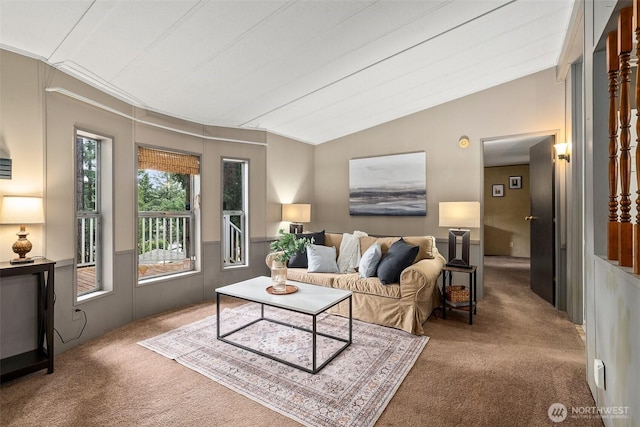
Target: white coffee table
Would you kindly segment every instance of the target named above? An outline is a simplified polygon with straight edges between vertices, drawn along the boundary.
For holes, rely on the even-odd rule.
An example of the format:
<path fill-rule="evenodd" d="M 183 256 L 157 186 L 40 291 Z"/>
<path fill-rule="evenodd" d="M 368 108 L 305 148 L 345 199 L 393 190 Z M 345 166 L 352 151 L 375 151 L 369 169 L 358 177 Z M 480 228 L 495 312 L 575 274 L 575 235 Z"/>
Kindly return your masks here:
<path fill-rule="evenodd" d="M 298 291 L 294 293 L 285 295 L 278 295 L 270 294 L 265 289 L 273 284 L 269 277 L 262 276 L 216 289 L 217 327 L 217 339 L 252 352 L 313 374 L 317 373 L 330 362 L 347 347 L 352 343 L 352 292 L 344 290 L 289 281 L 286 283 L 298 287 Z M 268 321 L 292 327 L 312 334 L 312 369 L 308 368 L 226 339 L 226 337 L 260 321 Z M 261 317 L 245 325 L 223 334 L 220 333 L 220 295 L 227 296 L 261 304 Z M 317 331 L 317 316 L 330 308 L 347 299 L 349 300 L 349 339 L 329 335 Z M 310 329 L 284 323 L 264 316 L 264 309 L 265 305 L 308 315 L 312 317 L 312 328 Z M 316 344 L 317 336 L 322 336 L 345 343 L 321 365 L 317 367 L 316 354 Z"/>

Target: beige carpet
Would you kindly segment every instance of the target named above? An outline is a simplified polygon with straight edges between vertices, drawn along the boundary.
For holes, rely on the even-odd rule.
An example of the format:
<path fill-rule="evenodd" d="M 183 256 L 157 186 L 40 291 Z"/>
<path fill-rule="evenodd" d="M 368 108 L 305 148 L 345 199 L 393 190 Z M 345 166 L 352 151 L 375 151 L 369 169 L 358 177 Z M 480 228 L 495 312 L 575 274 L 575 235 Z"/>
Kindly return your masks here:
<path fill-rule="evenodd" d="M 498 259 L 490 257 L 485 264 L 485 297 L 478 305 L 478 312 L 473 325 L 468 325 L 466 312 L 451 312 L 446 319 L 432 318 L 425 323 L 425 332 L 430 341 L 378 420 L 375 426 L 602 426 L 600 419 L 568 419 L 560 424 L 552 424 L 546 414 L 551 404 L 560 402 L 568 408 L 594 405 L 586 380 L 584 346 L 573 324 L 529 290 L 527 263 L 517 259 Z M 8 426 L 300 426 L 296 422 L 160 355 L 154 354 L 136 343 L 214 314 L 216 304 L 209 302 L 136 321 L 62 354 L 56 359 L 55 374 L 37 373 L 0 386 L 0 425 Z M 224 300 L 224 308 L 239 304 Z"/>
<path fill-rule="evenodd" d="M 333 427 L 339 425 L 370 427 L 374 424 L 426 345 L 429 338 L 409 334 L 403 331 L 353 320 L 353 342 L 317 374 L 312 374 L 242 349 L 216 339 L 217 316 L 210 317 L 143 341 L 139 344 L 202 374 L 243 395 L 309 427 Z M 250 303 L 236 308 L 226 308 L 220 315 L 221 334 L 246 327 L 226 337 L 230 341 L 276 357 L 307 369 L 312 369 L 312 342 L 310 333 L 286 325 L 309 329 L 312 325 L 310 316 L 270 307 L 264 307 L 264 316 L 287 325 L 268 321 L 253 322 L 260 318 L 260 305 Z M 320 314 L 317 321 L 317 332 L 334 337 L 349 338 L 349 319 L 334 315 Z M 344 346 L 343 342 L 320 335 L 316 345 L 317 364 L 321 365 Z"/>

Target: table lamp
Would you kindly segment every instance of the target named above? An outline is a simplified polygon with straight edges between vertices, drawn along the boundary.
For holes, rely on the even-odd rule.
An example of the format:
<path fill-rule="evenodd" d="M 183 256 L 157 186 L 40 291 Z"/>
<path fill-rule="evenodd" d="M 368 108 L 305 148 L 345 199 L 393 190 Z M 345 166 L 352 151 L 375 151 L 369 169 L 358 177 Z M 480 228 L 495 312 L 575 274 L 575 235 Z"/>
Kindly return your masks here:
<path fill-rule="evenodd" d="M 282 204 L 282 221 L 290 221 L 290 233 L 303 233 L 303 227 L 302 223 L 306 223 L 310 222 L 310 214 L 311 208 L 310 204 Z"/>
<path fill-rule="evenodd" d="M 17 254 L 18 258 L 11 260 L 11 264 L 32 263 L 33 259 L 25 255 L 32 250 L 32 243 L 25 237 L 30 233 L 26 232 L 25 224 L 39 224 L 44 223 L 43 200 L 39 197 L 13 196 L 3 196 L 3 202 L 0 211 L 0 224 L 16 224 L 20 225 L 19 232 L 15 234 L 20 238 L 12 245 L 13 252 Z"/>
<path fill-rule="evenodd" d="M 439 202 L 439 227 L 455 227 L 449 229 L 449 254 L 447 266 L 454 267 L 469 268 L 470 231 L 469 228 L 480 228 L 480 202 Z M 458 258 L 458 241 L 461 240 L 461 253 Z"/>

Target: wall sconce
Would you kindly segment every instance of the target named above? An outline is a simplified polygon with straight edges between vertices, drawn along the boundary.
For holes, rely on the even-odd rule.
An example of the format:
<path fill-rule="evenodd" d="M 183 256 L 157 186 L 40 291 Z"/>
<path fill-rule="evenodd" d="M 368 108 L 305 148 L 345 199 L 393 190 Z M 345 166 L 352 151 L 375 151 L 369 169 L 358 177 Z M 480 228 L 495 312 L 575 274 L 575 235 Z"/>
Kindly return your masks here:
<path fill-rule="evenodd" d="M 306 223 L 310 222 L 310 218 L 311 204 L 282 204 L 282 221 L 290 221 L 290 233 L 303 233 L 303 227 L 302 223 Z"/>
<path fill-rule="evenodd" d="M 469 228 L 480 228 L 480 202 L 439 202 L 439 227 L 456 227 L 449 229 L 449 259 L 446 266 L 469 268 L 470 232 Z M 458 259 L 457 248 L 458 238 L 462 239 L 462 251 Z"/>
<path fill-rule="evenodd" d="M 565 160 L 568 164 L 570 161 L 570 154 L 568 153 L 569 145 L 568 143 L 559 143 L 554 145 L 554 148 L 556 152 L 557 158 L 561 160 Z"/>
<path fill-rule="evenodd" d="M 470 144 L 470 141 L 468 136 L 464 135 L 459 138 L 459 142 L 458 143 L 460 148 L 468 148 Z"/>
<path fill-rule="evenodd" d="M 32 263 L 33 259 L 25 256 L 32 250 L 32 243 L 25 237 L 30 233 L 26 232 L 25 224 L 39 224 L 44 223 L 43 199 L 39 197 L 4 196 L 2 206 L 0 210 L 0 224 L 20 224 L 20 230 L 16 234 L 19 238 L 12 246 L 13 252 L 18 254 L 18 258 L 11 260 L 11 264 Z"/>

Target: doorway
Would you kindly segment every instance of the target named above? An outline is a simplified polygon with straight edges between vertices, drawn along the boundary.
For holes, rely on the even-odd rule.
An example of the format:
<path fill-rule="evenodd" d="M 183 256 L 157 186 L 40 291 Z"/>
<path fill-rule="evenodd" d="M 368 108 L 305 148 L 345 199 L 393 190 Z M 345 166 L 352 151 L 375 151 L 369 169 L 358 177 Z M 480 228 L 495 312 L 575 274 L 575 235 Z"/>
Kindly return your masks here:
<path fill-rule="evenodd" d="M 531 289 L 542 298 L 557 307 L 557 296 L 559 289 L 556 279 L 556 243 L 554 220 L 556 210 L 554 193 L 552 148 L 556 137 L 555 130 L 535 133 L 489 138 L 482 139 L 484 168 L 482 190 L 483 195 L 482 199 L 483 225 L 481 232 L 482 253 L 485 258 L 493 256 L 525 259 L 530 261 Z M 541 208 L 540 198 L 531 196 L 539 193 L 541 189 L 551 191 L 551 196 L 545 199 L 548 206 Z M 542 182 L 541 177 L 551 173 L 550 182 L 546 180 Z M 538 213 L 542 210 L 550 210 L 550 215 Z"/>

